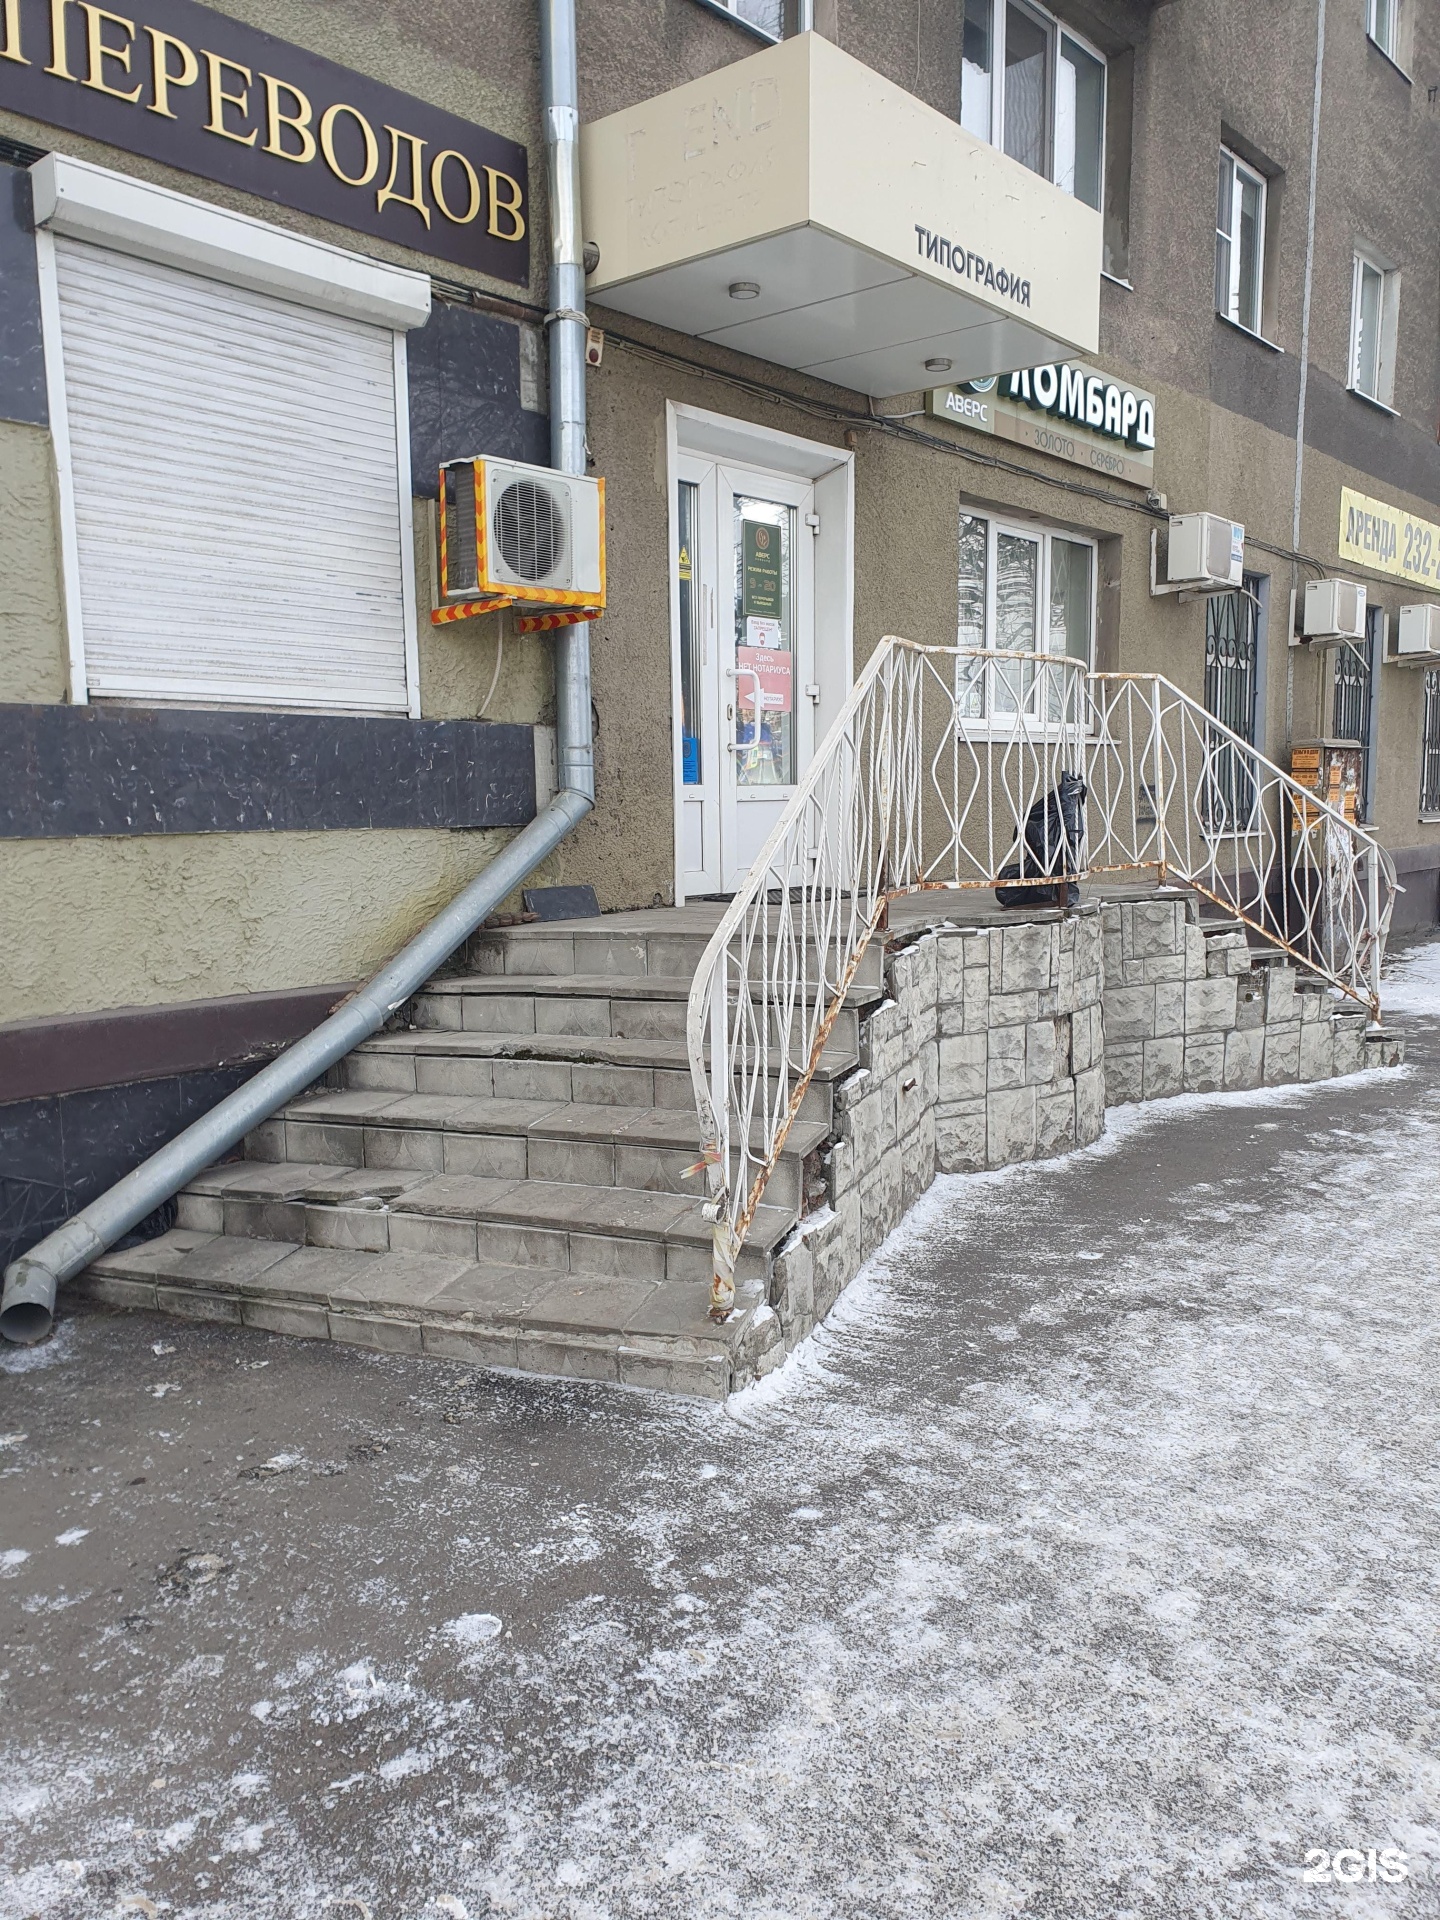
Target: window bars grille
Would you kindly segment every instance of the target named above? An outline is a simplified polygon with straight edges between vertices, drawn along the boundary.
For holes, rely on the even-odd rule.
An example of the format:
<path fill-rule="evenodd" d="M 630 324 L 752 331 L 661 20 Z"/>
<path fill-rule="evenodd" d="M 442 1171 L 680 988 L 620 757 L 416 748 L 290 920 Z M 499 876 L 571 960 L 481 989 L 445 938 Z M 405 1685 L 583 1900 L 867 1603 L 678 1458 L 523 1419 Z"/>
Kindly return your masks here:
<path fill-rule="evenodd" d="M 1425 671 L 1422 746 L 1422 776 L 1420 809 L 1423 816 L 1440 816 L 1440 668 L 1430 668 Z"/>
<path fill-rule="evenodd" d="M 1201 796 L 1209 824 L 1216 831 L 1250 832 L 1253 824 L 1257 794 L 1244 755 L 1237 755 L 1228 742 L 1227 733 L 1254 745 L 1258 680 L 1258 601 L 1248 580 L 1245 591 L 1210 596 L 1206 603 L 1205 707 L 1222 726 L 1214 741 L 1213 771 Z"/>
<path fill-rule="evenodd" d="M 722 1319 L 733 1305 L 735 1262 L 864 954 L 894 898 L 931 889 L 993 888 L 1016 858 L 1029 812 L 1071 773 L 1087 782 L 1086 837 L 1075 858 L 1059 847 L 1048 872 L 1005 884 L 1046 887 L 1069 865 L 1082 874 L 1146 870 L 1193 887 L 1378 1017 L 1380 968 L 1395 888 L 1394 864 L 1370 833 L 1302 787 L 1203 706 L 1156 675 L 1089 674 L 1084 661 L 1065 656 L 921 646 L 890 636 L 874 652 L 700 959 L 687 1004 L 687 1048 L 698 1113 L 715 1254 L 711 1312 Z M 993 704 L 982 721 L 966 717 L 979 680 L 1015 695 Z M 1440 729 L 1440 673 L 1430 700 Z M 1440 801 L 1440 737 L 1436 738 L 1436 798 Z"/>

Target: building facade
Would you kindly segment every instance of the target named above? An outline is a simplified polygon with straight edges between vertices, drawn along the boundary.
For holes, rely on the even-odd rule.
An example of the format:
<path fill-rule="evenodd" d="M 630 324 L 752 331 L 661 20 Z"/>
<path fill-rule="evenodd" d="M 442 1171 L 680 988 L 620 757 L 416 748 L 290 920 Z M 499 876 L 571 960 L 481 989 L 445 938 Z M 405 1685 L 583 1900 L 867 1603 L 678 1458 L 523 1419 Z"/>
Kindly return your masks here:
<path fill-rule="evenodd" d="M 592 629 L 598 805 L 535 881 L 592 884 L 604 909 L 732 891 L 880 637 L 1066 652 L 1107 671 L 1160 671 L 1270 756 L 1338 792 L 1396 856 L 1406 924 L 1440 919 L 1440 665 L 1396 653 L 1402 608 L 1440 605 L 1440 16 L 1415 0 L 1284 0 L 1237 10 L 1212 0 L 1033 5 L 1027 0 L 813 0 L 578 0 L 592 471 L 605 479 L 608 603 Z M 13 0 L 0 13 L 0 486 L 0 871 L 8 933 L 0 1001 L 0 1160 L 8 1257 L 183 1125 L 377 967 L 532 817 L 554 775 L 550 640 L 504 612 L 436 623 L 438 468 L 464 456 L 545 464 L 547 232 L 536 10 L 525 0 L 484 0 L 463 17 L 420 6 L 149 0 L 141 13 Z M 1206 512 L 1243 528 L 1243 585 L 1225 593 L 1166 593 L 1171 514 Z M 1364 586 L 1357 638 L 1301 640 L 1307 586 L 1329 578 Z"/>

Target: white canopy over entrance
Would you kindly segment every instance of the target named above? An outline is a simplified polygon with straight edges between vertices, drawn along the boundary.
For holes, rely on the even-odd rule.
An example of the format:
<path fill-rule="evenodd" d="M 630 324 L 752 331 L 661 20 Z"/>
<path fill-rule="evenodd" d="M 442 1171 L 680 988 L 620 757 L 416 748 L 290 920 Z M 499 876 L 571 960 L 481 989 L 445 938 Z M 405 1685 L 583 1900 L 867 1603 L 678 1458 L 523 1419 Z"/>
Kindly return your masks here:
<path fill-rule="evenodd" d="M 585 231 L 601 252 L 587 291 L 599 303 L 870 394 L 896 393 L 1094 353 L 1098 347 L 1101 217 L 1093 209 L 985 143 L 813 32 L 790 40 L 582 129 Z"/>

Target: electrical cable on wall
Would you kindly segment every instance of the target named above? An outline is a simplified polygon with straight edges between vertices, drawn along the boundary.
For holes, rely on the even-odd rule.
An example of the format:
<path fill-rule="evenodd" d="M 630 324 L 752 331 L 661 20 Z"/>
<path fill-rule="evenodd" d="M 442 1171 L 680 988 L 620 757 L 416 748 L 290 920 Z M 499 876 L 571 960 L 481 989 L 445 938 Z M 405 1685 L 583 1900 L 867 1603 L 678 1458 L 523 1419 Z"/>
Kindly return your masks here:
<path fill-rule="evenodd" d="M 495 662 L 491 681 L 485 697 L 476 714 L 478 721 L 488 718 L 489 709 L 497 687 L 504 655 L 505 639 L 505 627 L 509 610 L 503 609 L 496 615 L 496 628 L 497 638 Z"/>
<path fill-rule="evenodd" d="M 606 339 L 647 358 L 684 368 L 759 399 L 780 403 L 810 417 L 845 426 L 885 432 L 985 468 L 1030 480 L 1161 522 L 1169 519 L 1165 509 L 997 456 L 982 453 L 935 434 L 902 424 L 925 410 L 894 416 L 876 414 L 870 401 L 865 412 L 820 401 L 756 379 L 717 368 L 693 356 L 640 339 L 606 323 Z M 500 301 L 467 288 L 445 283 L 441 289 L 444 296 L 464 300 L 484 310 L 508 308 L 507 318 L 523 313 L 541 319 L 545 310 L 514 301 Z M 1318 577 L 1328 577 L 1327 563 L 1301 551 L 1268 543 L 1246 532 L 1248 546 L 1313 570 Z"/>
<path fill-rule="evenodd" d="M 941 436 L 902 424 L 912 415 L 887 416 L 845 408 L 789 392 L 783 388 L 716 368 L 694 357 L 638 339 L 606 323 L 606 341 L 660 362 L 681 366 L 728 387 L 832 423 L 884 433 L 994 471 L 1033 481 L 1140 515 L 1155 523 L 1169 522 L 1167 509 L 993 455 L 983 453 Z M 1247 533 L 1247 545 L 1310 568 L 1320 577 L 1327 577 L 1327 563 L 1313 556 L 1258 540 Z"/>

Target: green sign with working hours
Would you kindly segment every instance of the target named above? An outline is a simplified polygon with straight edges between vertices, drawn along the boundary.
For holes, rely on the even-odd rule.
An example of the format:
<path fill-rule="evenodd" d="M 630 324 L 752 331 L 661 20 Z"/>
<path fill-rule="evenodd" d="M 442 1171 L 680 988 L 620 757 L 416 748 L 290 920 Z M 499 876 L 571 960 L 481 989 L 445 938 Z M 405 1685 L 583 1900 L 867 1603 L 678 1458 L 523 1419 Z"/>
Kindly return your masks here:
<path fill-rule="evenodd" d="M 742 554 L 742 617 L 779 620 L 781 616 L 782 590 L 782 563 L 781 528 L 772 523 L 744 519 Z"/>

